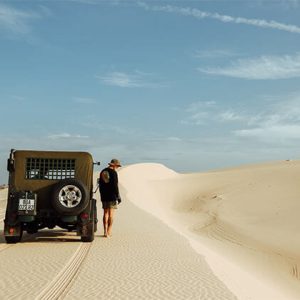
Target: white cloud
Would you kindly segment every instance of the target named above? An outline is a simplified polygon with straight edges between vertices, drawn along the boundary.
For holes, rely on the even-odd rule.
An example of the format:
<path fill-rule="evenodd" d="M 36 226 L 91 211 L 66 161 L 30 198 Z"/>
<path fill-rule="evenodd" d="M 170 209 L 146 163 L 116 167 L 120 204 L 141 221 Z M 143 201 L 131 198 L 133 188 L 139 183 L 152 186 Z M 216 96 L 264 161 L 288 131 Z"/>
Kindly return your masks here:
<path fill-rule="evenodd" d="M 180 122 L 183 124 L 199 125 L 208 124 L 214 122 L 232 122 L 249 120 L 251 118 L 243 114 L 243 113 L 232 110 L 234 109 L 229 108 L 225 110 L 221 107 L 214 101 L 201 101 L 195 102 L 190 104 L 185 110 L 188 115 L 185 119 Z"/>
<path fill-rule="evenodd" d="M 197 101 L 199 102 L 194 102 L 188 105 L 186 109 L 185 110 L 187 114 L 188 112 L 188 117 L 183 120 L 181 120 L 180 124 L 190 125 L 188 124 L 195 125 L 201 125 L 205 124 L 210 120 L 210 116 L 214 113 L 211 113 L 215 110 L 216 104 L 214 101 Z"/>
<path fill-rule="evenodd" d="M 226 15 L 222 15 L 218 13 L 214 13 L 203 11 L 193 8 L 186 7 L 186 8 L 168 5 L 164 6 L 150 6 L 144 2 L 140 2 L 139 6 L 147 10 L 167 12 L 168 13 L 176 13 L 181 15 L 194 17 L 198 19 L 214 19 L 226 23 L 245 24 L 258 27 L 267 28 L 286 31 L 293 33 L 300 33 L 300 27 L 296 26 L 297 25 L 286 24 L 278 22 L 272 20 L 270 21 L 262 19 L 249 19 L 242 17 L 234 17 Z"/>
<path fill-rule="evenodd" d="M 89 138 L 89 136 L 79 135 L 74 135 L 67 133 L 61 133 L 59 134 L 54 134 L 48 135 L 48 138 L 51 139 L 85 139 Z"/>
<path fill-rule="evenodd" d="M 223 134 L 231 135 L 232 137 L 245 138 L 271 143 L 278 146 L 278 143 L 287 142 L 294 144 L 300 143 L 300 93 L 290 94 L 280 95 L 265 97 L 261 97 L 261 103 L 255 106 L 252 111 L 248 110 L 241 110 L 229 106 L 227 107 L 221 106 L 212 101 L 206 102 L 198 102 L 190 104 L 185 110 L 187 116 L 181 122 L 181 124 L 199 126 L 205 125 L 206 128 L 222 126 L 222 130 Z"/>
<path fill-rule="evenodd" d="M 40 17 L 40 15 L 35 12 L 29 11 L 23 11 L 4 4 L 0 4 L 0 29 L 2 28 L 14 34 L 24 34 L 29 33 L 31 29 L 29 24 L 31 20 L 36 19 Z"/>
<path fill-rule="evenodd" d="M 149 88 L 163 87 L 164 85 L 153 82 L 149 77 L 153 75 L 151 74 L 139 71 L 135 71 L 134 73 L 116 72 L 111 72 L 103 76 L 96 76 L 97 80 L 98 79 L 105 84 L 108 85 L 126 88 L 132 88 L 151 87 Z"/>
<path fill-rule="evenodd" d="M 277 118 L 280 122 L 285 121 L 296 122 L 300 122 L 300 94 L 295 93 L 287 96 L 286 97 L 285 101 L 280 101 L 274 105 L 273 111 L 274 110 L 275 111 L 273 119 Z"/>
<path fill-rule="evenodd" d="M 268 126 L 264 125 L 265 126 L 255 128 L 238 130 L 234 131 L 234 132 L 236 136 L 245 137 L 252 137 L 261 139 L 266 140 L 274 140 L 278 141 L 279 139 L 281 140 L 300 139 L 300 124 L 298 125 L 285 125 L 283 124 L 281 125 Z"/>
<path fill-rule="evenodd" d="M 143 82 L 142 82 L 140 77 L 136 74 L 128 74 L 121 72 L 113 72 L 109 73 L 104 76 L 97 76 L 97 78 L 101 80 L 104 83 L 108 85 L 116 86 L 121 87 L 140 87 L 144 86 Z"/>
<path fill-rule="evenodd" d="M 222 112 L 219 114 L 220 120 L 225 121 L 232 121 L 243 120 L 246 118 L 241 115 L 237 113 L 232 110 L 228 110 L 224 112 Z"/>
<path fill-rule="evenodd" d="M 300 77 L 300 52 L 292 56 L 291 55 L 277 56 L 263 56 L 258 58 L 248 59 L 240 59 L 234 62 L 229 66 L 225 67 L 207 68 L 205 69 L 201 68 L 197 69 L 202 72 L 207 74 L 227 76 L 232 77 L 238 78 L 259 80 L 272 79 L 284 79 Z"/>
<path fill-rule="evenodd" d="M 280 140 L 282 141 L 293 140 L 300 140 L 300 95 L 294 94 L 296 95 L 291 94 L 291 95 L 280 96 L 286 99 L 279 101 L 278 96 L 273 98 L 276 102 L 270 105 L 263 110 L 262 110 L 260 114 L 252 117 L 252 122 L 245 125 L 246 128 L 234 130 L 233 133 L 237 136 L 242 137 L 246 137 L 257 138 L 264 141 L 269 141 L 276 142 Z"/>

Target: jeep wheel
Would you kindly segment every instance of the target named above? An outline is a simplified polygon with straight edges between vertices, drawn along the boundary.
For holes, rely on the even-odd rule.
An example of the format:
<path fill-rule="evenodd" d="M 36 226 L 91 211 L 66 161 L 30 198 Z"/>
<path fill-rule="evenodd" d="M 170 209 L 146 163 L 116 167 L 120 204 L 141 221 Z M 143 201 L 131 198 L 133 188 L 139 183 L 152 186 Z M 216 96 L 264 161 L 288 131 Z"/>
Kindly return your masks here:
<path fill-rule="evenodd" d="M 52 204 L 55 210 L 63 215 L 77 215 L 85 209 L 89 201 L 87 189 L 84 184 L 80 181 L 76 179 L 64 179 L 58 183 L 54 186 L 53 191 Z"/>
<path fill-rule="evenodd" d="M 91 212 L 91 219 L 89 223 L 83 226 L 86 226 L 85 230 L 86 228 L 87 235 L 83 236 L 81 236 L 81 241 L 84 242 L 92 242 L 94 239 L 94 235 L 95 229 L 94 231 L 95 223 L 95 218 L 94 209 L 92 209 Z"/>
<path fill-rule="evenodd" d="M 23 229 L 21 226 L 19 233 L 19 235 L 15 236 L 5 236 L 5 239 L 7 244 L 14 244 L 20 242 L 22 238 L 23 233 Z"/>

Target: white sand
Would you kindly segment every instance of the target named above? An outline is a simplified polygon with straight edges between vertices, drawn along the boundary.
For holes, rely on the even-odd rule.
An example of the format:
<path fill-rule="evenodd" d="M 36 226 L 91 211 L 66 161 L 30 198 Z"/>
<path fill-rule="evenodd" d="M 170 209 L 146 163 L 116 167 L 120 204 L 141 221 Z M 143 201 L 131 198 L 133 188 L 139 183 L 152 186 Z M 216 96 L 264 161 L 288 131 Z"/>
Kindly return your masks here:
<path fill-rule="evenodd" d="M 133 205 L 129 200 L 123 197 L 123 202 L 117 212 L 112 238 L 107 239 L 102 237 L 102 228 L 97 233 L 96 238 L 89 248 L 81 249 L 83 245 L 73 233 L 68 233 L 55 230 L 42 232 L 35 236 L 25 235 L 25 240 L 21 243 L 7 246 L 1 236 L 0 241 L 0 299 L 126 299 L 174 299 L 232 300 L 237 299 L 220 280 L 216 277 L 202 257 L 191 248 L 188 241 L 154 217 Z"/>
<path fill-rule="evenodd" d="M 102 237 L 101 216 L 96 239 L 92 244 L 82 244 L 74 233 L 69 233 L 58 230 L 45 231 L 33 236 L 25 235 L 22 243 L 15 245 L 6 245 L 1 234 L 0 241 L 0 299 L 12 298 L 18 299 L 185 299 L 240 299 L 268 300 L 273 299 L 300 299 L 300 288 L 298 271 L 300 243 L 298 231 L 300 220 L 298 216 L 300 209 L 300 191 L 298 183 L 300 179 L 300 162 L 289 161 L 197 174 L 179 174 L 159 164 L 140 164 L 121 168 L 119 175 L 123 202 L 117 211 L 112 238 L 106 239 Z M 5 208 L 5 190 L 0 192 L 0 220 Z M 101 208 L 98 203 L 98 210 L 101 215 Z M 0 223 L 0 232 L 4 224 Z"/>
<path fill-rule="evenodd" d="M 153 164 L 140 164 L 127 167 L 120 172 L 121 182 L 126 188 L 128 198 L 142 208 L 156 216 L 188 238 L 197 251 L 205 256 L 206 260 L 226 285 L 241 299 L 300 299 L 300 277 L 298 269 L 300 248 L 299 230 L 300 226 L 300 191 L 299 187 L 300 177 L 300 161 L 286 161 L 267 164 L 206 173 L 179 175 L 161 165 Z"/>

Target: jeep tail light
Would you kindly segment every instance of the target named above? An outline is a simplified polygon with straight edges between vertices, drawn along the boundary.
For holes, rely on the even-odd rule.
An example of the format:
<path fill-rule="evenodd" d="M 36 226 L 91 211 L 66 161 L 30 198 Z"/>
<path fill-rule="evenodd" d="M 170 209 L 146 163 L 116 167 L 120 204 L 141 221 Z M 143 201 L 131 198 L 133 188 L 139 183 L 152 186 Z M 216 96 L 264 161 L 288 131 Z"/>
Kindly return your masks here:
<path fill-rule="evenodd" d="M 14 232 L 14 228 L 10 228 L 9 231 L 10 234 L 13 234 Z"/>
<path fill-rule="evenodd" d="M 82 213 L 81 215 L 81 219 L 88 219 L 89 216 L 88 213 Z"/>

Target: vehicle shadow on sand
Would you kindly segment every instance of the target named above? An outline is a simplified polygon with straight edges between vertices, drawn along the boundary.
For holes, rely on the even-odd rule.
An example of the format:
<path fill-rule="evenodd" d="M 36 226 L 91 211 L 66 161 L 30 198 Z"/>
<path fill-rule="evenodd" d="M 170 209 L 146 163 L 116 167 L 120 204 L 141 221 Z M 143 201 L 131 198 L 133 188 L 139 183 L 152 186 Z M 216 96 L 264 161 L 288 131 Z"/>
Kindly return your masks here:
<path fill-rule="evenodd" d="M 44 230 L 34 234 L 30 234 L 24 233 L 22 239 L 20 243 L 37 243 L 49 242 L 53 243 L 70 242 L 81 242 L 80 237 L 76 237 L 76 233 L 72 232 L 68 232 L 63 230 Z M 6 244 L 6 243 L 3 230 L 0 230 L 0 244 Z"/>

